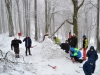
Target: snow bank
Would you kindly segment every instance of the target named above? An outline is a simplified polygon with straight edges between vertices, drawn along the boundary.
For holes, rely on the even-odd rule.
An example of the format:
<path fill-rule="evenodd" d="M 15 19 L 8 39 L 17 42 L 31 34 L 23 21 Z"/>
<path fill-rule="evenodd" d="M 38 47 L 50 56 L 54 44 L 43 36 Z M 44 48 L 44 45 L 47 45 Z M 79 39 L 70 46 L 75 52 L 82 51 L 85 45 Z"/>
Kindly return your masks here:
<path fill-rule="evenodd" d="M 55 58 L 60 58 L 66 55 L 66 53 L 61 49 L 59 45 L 55 44 L 51 39 L 47 38 L 42 42 L 41 48 L 42 52 L 41 57 L 42 55 L 42 58 L 52 59 Z"/>

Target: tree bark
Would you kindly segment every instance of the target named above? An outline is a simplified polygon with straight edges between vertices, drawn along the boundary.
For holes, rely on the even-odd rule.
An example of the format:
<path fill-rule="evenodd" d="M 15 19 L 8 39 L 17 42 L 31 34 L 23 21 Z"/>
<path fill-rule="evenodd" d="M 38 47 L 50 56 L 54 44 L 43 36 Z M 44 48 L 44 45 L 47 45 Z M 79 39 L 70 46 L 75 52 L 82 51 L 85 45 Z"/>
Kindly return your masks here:
<path fill-rule="evenodd" d="M 35 39 L 37 42 L 38 38 L 38 34 L 37 36 L 38 31 L 37 24 L 37 0 L 35 0 L 34 5 L 35 17 L 34 15 L 35 21 Z"/>
<path fill-rule="evenodd" d="M 12 18 L 12 16 L 11 12 L 12 14 L 11 9 L 11 0 L 5 0 L 6 5 L 8 13 L 8 18 L 9 30 L 9 37 L 15 36 L 14 35 L 14 30 Z"/>
<path fill-rule="evenodd" d="M 49 32 L 48 31 L 48 21 L 47 18 L 48 20 L 47 13 L 47 0 L 45 0 L 45 33 Z"/>
<path fill-rule="evenodd" d="M 67 20 L 68 23 L 73 25 L 73 30 L 77 37 L 78 37 L 78 24 L 77 23 L 78 19 L 77 15 L 78 17 L 78 12 L 79 8 L 83 5 L 84 1 L 84 0 L 82 2 L 78 7 L 78 0 L 72 0 L 74 10 L 73 15 L 73 22 L 71 22 Z"/>
<path fill-rule="evenodd" d="M 22 33 L 22 29 L 21 22 L 21 15 L 19 7 L 19 0 L 16 0 L 17 7 L 18 11 L 18 16 L 19 28 L 20 31 L 18 31 Z"/>
<path fill-rule="evenodd" d="M 97 51 L 99 51 L 100 53 L 100 45 L 99 32 L 99 2 L 100 4 L 99 0 L 97 0 L 97 7 L 98 5 L 97 10 L 97 30 L 96 28 L 97 32 L 96 30 L 97 43 Z"/>

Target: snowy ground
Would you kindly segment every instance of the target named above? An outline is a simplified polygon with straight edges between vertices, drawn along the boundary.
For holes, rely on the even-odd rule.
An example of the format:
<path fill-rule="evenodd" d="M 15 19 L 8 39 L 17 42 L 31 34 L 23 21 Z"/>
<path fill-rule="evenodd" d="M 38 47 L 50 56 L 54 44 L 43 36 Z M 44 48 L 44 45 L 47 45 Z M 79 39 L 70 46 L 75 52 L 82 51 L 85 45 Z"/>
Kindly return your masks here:
<path fill-rule="evenodd" d="M 6 61 L 5 58 L 4 60 L 0 59 L 0 75 L 84 75 L 83 70 L 82 68 L 79 68 L 83 66 L 83 64 L 85 61 L 82 63 L 72 63 L 71 60 L 66 58 L 67 57 L 69 57 L 69 54 L 66 54 L 62 49 L 61 50 L 59 46 L 54 44 L 52 40 L 48 39 L 47 38 L 44 42 L 40 43 L 35 42 L 33 38 L 32 41 L 32 45 L 36 47 L 32 48 L 31 49 L 32 56 L 25 56 L 25 50 L 24 41 L 21 45 L 20 43 L 20 58 L 16 59 L 15 57 L 14 59 L 14 53 L 11 49 L 11 45 L 10 47 L 11 41 L 14 37 L 8 37 L 8 35 L 6 34 L 1 34 L 0 37 L 0 50 L 2 50 L 3 54 L 3 56 L 0 55 L 0 58 L 4 58 L 6 53 L 8 52 L 7 58 L 7 59 L 12 60 L 10 61 Z M 92 75 L 100 75 L 100 66 L 99 61 L 100 63 L 100 58 L 99 58 L 96 63 L 96 69 L 94 74 Z M 57 66 L 56 67 L 54 70 L 52 67 L 48 66 L 48 64 L 53 66 Z M 22 40 L 23 40 L 24 37 L 19 38 Z M 11 61 L 17 62 L 16 63 L 12 63 Z M 9 52 L 7 51 L 11 51 Z M 18 36 L 17 37 L 18 39 Z M 99 55 L 100 57 L 100 54 Z"/>

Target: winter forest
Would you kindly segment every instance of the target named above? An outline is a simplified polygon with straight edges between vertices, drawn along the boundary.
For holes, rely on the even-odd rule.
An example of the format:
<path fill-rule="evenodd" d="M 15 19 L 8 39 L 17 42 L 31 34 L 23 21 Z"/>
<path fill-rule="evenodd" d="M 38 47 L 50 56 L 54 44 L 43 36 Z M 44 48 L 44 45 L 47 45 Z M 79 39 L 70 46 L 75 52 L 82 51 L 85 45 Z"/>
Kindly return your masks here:
<path fill-rule="evenodd" d="M 82 40 L 82 36 L 83 34 L 87 35 L 89 39 L 89 43 L 96 43 L 92 45 L 97 45 L 99 39 L 98 33 L 99 35 L 98 13 L 99 3 L 95 0 L 0 0 L 0 20 L 0 33 L 10 32 L 9 33 L 9 35 L 10 37 L 15 35 L 19 32 L 23 33 L 22 34 L 22 36 L 26 36 L 27 33 L 30 36 L 34 35 L 35 40 L 38 41 L 42 38 L 45 33 L 49 33 L 50 38 L 52 39 L 52 36 L 58 36 L 62 41 L 63 42 L 68 38 L 68 34 L 71 29 L 71 32 L 76 34 L 77 35 L 79 44 L 78 43 L 79 47 Z M 93 34 L 90 34 L 91 33 Z"/>
<path fill-rule="evenodd" d="M 88 47 L 93 46 L 94 46 L 97 51 L 98 55 L 99 56 L 100 56 L 99 51 L 100 53 L 100 37 L 99 22 L 100 0 L 0 0 L 0 66 L 0 75 L 49 75 L 85 75 L 82 68 L 85 61 L 82 62 L 84 63 L 72 63 L 71 60 L 65 58 L 70 56 L 68 55 L 70 54 L 66 54 L 64 50 L 62 50 L 59 46 L 54 43 L 54 36 L 59 37 L 59 38 L 62 44 L 63 43 L 68 39 L 69 33 L 70 32 L 72 33 L 71 34 L 76 36 L 78 40 L 77 47 L 77 48 L 81 48 L 82 47 L 83 39 L 83 35 L 86 35 L 88 39 Z M 19 45 L 20 50 L 19 48 L 20 53 L 19 54 L 20 58 L 16 59 L 13 51 L 10 46 L 11 44 L 11 40 L 15 38 L 15 37 L 20 39 L 23 43 Z M 30 56 L 26 56 L 25 53 L 25 45 L 23 41 L 22 40 L 28 35 L 32 40 L 32 44 L 33 48 L 31 48 L 31 51 L 32 55 Z M 100 75 L 100 59 L 98 59 L 96 67 L 96 69 L 93 75 Z M 49 38 L 46 39 L 48 40 L 43 41 L 43 38 L 45 34 L 49 34 Z M 18 37 L 18 35 L 20 32 L 22 36 Z M 50 65 L 55 65 L 56 67 L 55 69 L 53 66 Z"/>

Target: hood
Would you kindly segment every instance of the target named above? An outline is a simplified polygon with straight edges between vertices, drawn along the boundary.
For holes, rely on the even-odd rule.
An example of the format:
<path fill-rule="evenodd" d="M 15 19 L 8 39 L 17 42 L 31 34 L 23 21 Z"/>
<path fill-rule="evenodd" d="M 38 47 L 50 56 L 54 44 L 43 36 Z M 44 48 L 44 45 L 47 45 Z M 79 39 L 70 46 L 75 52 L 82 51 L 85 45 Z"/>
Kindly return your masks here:
<path fill-rule="evenodd" d="M 92 46 L 91 45 L 90 50 L 93 49 L 94 51 L 94 46 Z"/>
<path fill-rule="evenodd" d="M 94 46 L 91 46 L 90 49 L 94 49 Z"/>
<path fill-rule="evenodd" d="M 74 51 L 74 47 L 72 47 L 71 46 L 70 51 Z"/>

